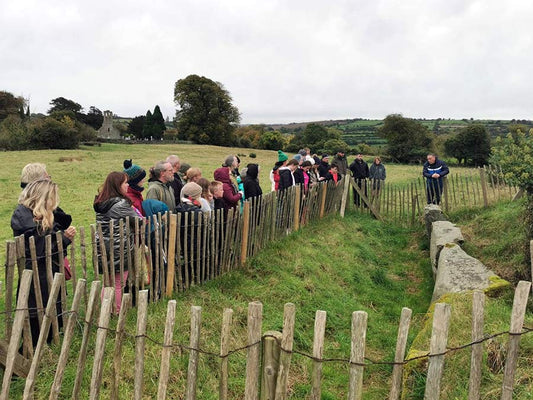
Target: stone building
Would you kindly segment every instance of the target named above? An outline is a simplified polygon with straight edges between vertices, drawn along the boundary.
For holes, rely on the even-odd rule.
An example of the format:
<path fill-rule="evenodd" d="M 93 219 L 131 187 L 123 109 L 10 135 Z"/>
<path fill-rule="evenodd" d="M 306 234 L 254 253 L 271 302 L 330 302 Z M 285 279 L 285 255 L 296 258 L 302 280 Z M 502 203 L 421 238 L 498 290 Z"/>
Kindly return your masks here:
<path fill-rule="evenodd" d="M 105 139 L 121 139 L 120 132 L 117 128 L 113 126 L 113 115 L 112 111 L 107 110 L 103 112 L 104 116 L 103 123 L 101 127 L 98 131 L 98 137 Z"/>

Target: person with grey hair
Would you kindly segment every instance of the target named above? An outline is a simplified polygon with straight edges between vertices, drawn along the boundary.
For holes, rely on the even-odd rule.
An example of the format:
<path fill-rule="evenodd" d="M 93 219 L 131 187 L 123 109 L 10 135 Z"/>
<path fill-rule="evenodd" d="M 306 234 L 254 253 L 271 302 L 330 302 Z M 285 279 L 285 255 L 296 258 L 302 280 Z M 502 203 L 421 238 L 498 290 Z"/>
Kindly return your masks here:
<path fill-rule="evenodd" d="M 173 174 L 174 178 L 169 184 L 174 194 L 175 199 L 179 199 L 181 191 L 185 183 L 184 179 L 180 173 L 180 169 L 181 165 L 180 158 L 176 155 L 170 155 L 166 158 L 166 162 L 170 163 L 173 169 Z"/>
<path fill-rule="evenodd" d="M 176 200 L 173 191 L 169 186 L 170 182 L 172 182 L 174 178 L 174 170 L 171 164 L 165 161 L 158 161 L 150 170 L 150 176 L 148 188 L 145 198 L 158 200 L 163 202 L 166 204 L 170 211 L 174 211 L 176 207 Z"/>

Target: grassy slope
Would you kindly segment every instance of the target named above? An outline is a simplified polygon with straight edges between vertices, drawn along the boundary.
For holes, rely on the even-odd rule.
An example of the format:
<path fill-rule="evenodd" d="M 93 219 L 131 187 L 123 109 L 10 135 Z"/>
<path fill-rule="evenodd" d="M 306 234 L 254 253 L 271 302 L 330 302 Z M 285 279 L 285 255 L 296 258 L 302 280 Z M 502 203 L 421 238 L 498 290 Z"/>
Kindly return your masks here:
<path fill-rule="evenodd" d="M 411 341 L 429 305 L 432 287 L 430 268 L 427 253 L 419 250 L 412 232 L 404 228 L 383 225 L 367 216 L 349 215 L 344 220 L 334 217 L 323 220 L 273 244 L 259 256 L 251 260 L 248 270 L 237 271 L 207 284 L 177 296 L 178 308 L 174 342 L 188 344 L 188 332 L 191 305 L 203 306 L 201 348 L 217 352 L 222 311 L 226 306 L 234 309 L 232 348 L 245 345 L 247 302 L 258 300 L 264 304 L 263 331 L 282 329 L 284 303 L 291 302 L 296 305 L 295 349 L 311 354 L 315 311 L 319 309 L 328 311 L 324 357 L 349 358 L 351 313 L 357 309 L 369 312 L 366 356 L 376 360 L 391 360 L 394 354 L 395 340 L 401 307 L 406 306 L 414 310 L 414 327 L 411 333 Z M 333 363 L 324 365 L 323 399 L 345 398 L 348 385 L 348 369 L 345 363 Z M 303 398 L 310 389 L 311 361 L 295 354 L 291 367 L 290 389 L 293 399 Z M 199 399 L 217 399 L 217 359 L 202 354 L 199 378 Z M 390 367 L 372 366 L 365 370 L 366 398 L 381 399 L 386 398 Z M 146 353 L 145 384 L 147 393 L 156 393 L 159 369 L 160 347 L 148 341 Z M 241 398 L 244 390 L 245 352 L 230 357 L 230 398 Z M 186 376 L 187 352 L 180 358 L 175 351 L 172 363 L 172 383 L 167 397 L 176 399 L 183 395 Z M 123 361 L 125 378 L 121 390 L 121 398 L 132 398 L 134 357 L 133 338 L 127 340 Z M 149 336 L 161 341 L 167 305 L 163 303 L 150 305 Z M 53 371 L 52 362 L 45 362 L 38 382 L 38 393 L 41 397 L 49 386 Z M 111 347 L 109 346 L 101 395 L 106 397 L 111 375 Z M 128 332 L 134 332 L 134 313 L 129 318 Z M 75 367 L 71 364 L 66 382 L 72 381 Z M 14 391 L 19 390 L 21 383 L 16 382 Z M 48 359 L 53 360 L 56 356 L 48 354 Z M 79 344 L 74 344 L 74 355 Z M 87 364 L 89 369 L 92 364 L 90 359 Z"/>

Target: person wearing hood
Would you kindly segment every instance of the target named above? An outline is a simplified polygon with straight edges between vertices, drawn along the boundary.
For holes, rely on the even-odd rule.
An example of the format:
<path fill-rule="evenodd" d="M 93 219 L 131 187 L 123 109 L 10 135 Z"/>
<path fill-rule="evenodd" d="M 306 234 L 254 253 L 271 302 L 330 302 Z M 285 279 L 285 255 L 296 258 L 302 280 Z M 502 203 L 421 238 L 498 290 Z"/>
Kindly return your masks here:
<path fill-rule="evenodd" d="M 125 160 L 123 164 L 124 168 L 124 172 L 128 175 L 128 183 L 127 196 L 131 201 L 133 206 L 138 212 L 141 216 L 146 216 L 142 206 L 143 198 L 142 192 L 144 189 L 144 180 L 146 176 L 146 172 L 140 166 L 133 164 L 131 159 Z"/>
<path fill-rule="evenodd" d="M 247 165 L 247 172 L 243 182 L 245 199 L 260 196 L 262 195 L 262 190 L 260 186 L 258 178 L 259 170 L 259 164 L 252 163 Z"/>
<path fill-rule="evenodd" d="M 299 163 L 296 159 L 293 159 L 288 162 L 287 166 L 279 168 L 279 190 L 281 191 L 286 189 L 292 186 L 296 185 L 295 177 L 294 176 L 294 172 L 298 169 Z"/>
<path fill-rule="evenodd" d="M 271 191 L 275 191 L 279 190 L 279 168 L 286 166 L 286 165 L 288 161 L 288 157 L 283 151 L 279 150 L 278 151 L 278 160 L 275 164 L 273 168 L 270 172 L 271 190 Z"/>
<path fill-rule="evenodd" d="M 102 238 L 97 231 L 96 238 L 96 244 L 98 252 L 98 264 L 101 269 L 103 268 L 101 246 L 103 240 L 107 258 L 113 249 L 113 260 L 107 259 L 108 269 L 111 273 L 114 280 L 115 292 L 116 312 L 118 313 L 120 309 L 122 296 L 122 289 L 127 287 L 126 282 L 128 275 L 128 263 L 124 261 L 128 259 L 128 253 L 133 252 L 134 246 L 134 235 L 132 234 L 125 238 L 120 236 L 120 220 L 125 221 L 126 217 L 130 217 L 129 222 L 132 233 L 135 228 L 135 219 L 140 217 L 136 210 L 133 208 L 132 203 L 127 194 L 128 184 L 128 175 L 123 172 L 110 172 L 95 198 L 93 206 L 96 216 L 96 222 L 101 226 L 102 234 Z M 123 281 L 121 281 L 121 259 L 125 265 L 122 266 L 123 274 Z M 113 237 L 111 237 L 111 224 L 113 224 Z"/>
<path fill-rule="evenodd" d="M 61 232 L 61 228 L 54 218 L 54 210 L 57 209 L 59 203 L 58 186 L 49 179 L 39 179 L 28 184 L 19 196 L 18 205 L 11 218 L 11 226 L 14 236 L 24 235 L 25 251 L 25 269 L 32 270 L 32 256 L 30 250 L 30 237 L 34 237 L 37 260 L 38 277 L 40 285 L 40 296 L 45 307 L 48 302 L 49 296 L 49 282 L 47 278 L 46 258 L 46 235 L 52 235 L 52 274 L 60 272 L 59 261 L 66 254 L 58 254 L 58 248 L 54 233 Z M 31 284 L 28 302 L 30 326 L 33 346 L 37 346 L 40 330 L 40 326 L 37 311 L 37 296 L 34 285 Z M 76 228 L 69 227 L 63 231 L 62 240 L 64 253 L 66 251 L 76 233 Z M 62 314 L 61 299 L 59 295 L 56 305 L 58 315 Z M 46 340 L 51 341 L 51 332 Z M 59 318 L 60 328 L 62 319 Z"/>
<path fill-rule="evenodd" d="M 243 193 L 238 191 L 236 186 L 233 183 L 231 179 L 230 174 L 233 163 L 234 162 L 230 162 L 229 158 L 234 156 L 229 156 L 226 160 L 222 167 L 219 168 L 214 171 L 214 179 L 223 183 L 223 198 L 225 202 L 225 206 L 227 210 L 232 208 L 236 208 L 240 201 Z"/>
<path fill-rule="evenodd" d="M 318 167 L 319 181 L 323 181 L 325 180 L 330 168 L 329 161 L 329 155 L 327 154 L 323 154 Z"/>

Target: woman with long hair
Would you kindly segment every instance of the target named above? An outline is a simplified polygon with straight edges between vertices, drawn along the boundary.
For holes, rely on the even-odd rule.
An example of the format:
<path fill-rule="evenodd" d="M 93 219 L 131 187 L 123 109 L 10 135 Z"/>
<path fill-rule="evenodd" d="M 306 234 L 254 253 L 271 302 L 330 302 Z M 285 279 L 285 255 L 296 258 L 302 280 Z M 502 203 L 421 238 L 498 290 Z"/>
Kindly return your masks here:
<path fill-rule="evenodd" d="M 120 309 L 122 294 L 122 288 L 127 286 L 125 285 L 128 275 L 128 251 L 133 255 L 134 243 L 134 239 L 133 230 L 135 226 L 135 218 L 139 218 L 139 215 L 132 206 L 132 203 L 127 194 L 128 184 L 128 175 L 123 172 L 111 172 L 107 177 L 103 185 L 100 189 L 95 199 L 93 206 L 96 213 L 96 222 L 101 225 L 102 233 L 102 239 L 97 232 L 96 239 L 96 243 L 98 251 L 98 258 L 99 266 L 102 266 L 101 239 L 103 241 L 107 257 L 110 255 L 111 245 L 113 249 L 113 260 L 108 260 L 109 270 L 114 272 L 115 297 L 116 309 L 117 314 Z M 120 236 L 120 220 L 124 220 L 130 216 L 130 232 L 132 232 L 128 237 L 124 238 Z M 121 260 L 123 260 L 123 277 L 124 281 L 121 281 Z M 110 225 L 112 221 L 113 225 L 113 237 L 111 237 Z M 121 255 L 121 242 L 123 250 Z"/>
<path fill-rule="evenodd" d="M 18 205 L 11 218 L 11 226 L 13 230 L 14 236 L 24 235 L 25 245 L 26 269 L 32 269 L 32 261 L 29 242 L 29 237 L 34 237 L 35 242 L 40 290 L 43 303 L 45 308 L 49 298 L 48 283 L 46 268 L 46 235 L 53 235 L 62 230 L 54 218 L 54 212 L 59 204 L 59 197 L 57 184 L 48 179 L 39 179 L 28 184 L 19 196 Z M 52 274 L 59 272 L 59 260 L 65 256 L 67 247 L 75 235 L 76 231 L 75 227 L 69 227 L 63 231 L 62 237 L 64 254 L 58 254 L 58 247 L 54 235 L 52 239 Z M 39 338 L 40 328 L 37 310 L 36 293 L 33 285 L 31 285 L 28 304 L 33 347 L 35 347 Z M 58 315 L 62 313 L 60 297 L 57 299 L 56 308 Z M 58 318 L 60 328 L 62 319 Z M 51 332 L 48 337 L 49 342 L 51 339 Z"/>

